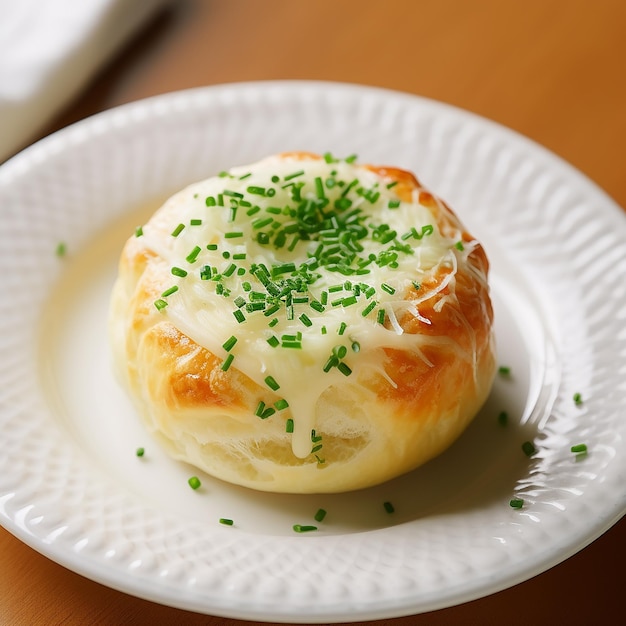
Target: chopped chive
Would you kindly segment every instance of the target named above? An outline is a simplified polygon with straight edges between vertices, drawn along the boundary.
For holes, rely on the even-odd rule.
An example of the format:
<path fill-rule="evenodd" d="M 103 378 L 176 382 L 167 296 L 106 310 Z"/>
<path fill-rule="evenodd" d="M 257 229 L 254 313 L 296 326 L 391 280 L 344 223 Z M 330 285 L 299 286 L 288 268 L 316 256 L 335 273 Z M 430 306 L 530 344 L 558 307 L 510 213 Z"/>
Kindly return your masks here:
<path fill-rule="evenodd" d="M 339 360 L 335 355 L 331 355 L 323 367 L 323 372 L 327 373 L 334 367 L 335 367 L 339 364 Z"/>
<path fill-rule="evenodd" d="M 233 314 L 238 323 L 243 323 L 245 320 L 245 316 L 241 310 L 237 308 L 237 310 L 233 312 Z"/>
<path fill-rule="evenodd" d="M 395 294 L 396 290 L 391 286 L 386 283 L 382 283 L 381 285 L 381 289 L 391 295 Z"/>
<path fill-rule="evenodd" d="M 187 255 L 186 260 L 189 263 L 193 263 L 196 261 L 198 256 L 201 251 L 201 249 L 199 246 L 195 246 L 191 252 Z"/>
<path fill-rule="evenodd" d="M 270 417 L 276 413 L 275 409 L 271 407 L 267 407 L 260 416 L 261 419 L 266 419 Z"/>
<path fill-rule="evenodd" d="M 237 253 L 232 255 L 233 260 L 245 260 L 246 258 L 246 253 Z"/>
<path fill-rule="evenodd" d="M 321 509 L 318 509 L 314 516 L 314 519 L 318 522 L 322 522 L 324 519 L 327 513 L 325 509 L 319 508 Z"/>
<path fill-rule="evenodd" d="M 351 375 L 352 371 L 350 367 L 345 363 L 341 362 L 337 365 L 337 369 L 345 376 L 347 376 Z"/>
<path fill-rule="evenodd" d="M 302 345 L 301 341 L 282 340 L 281 348 L 298 349 L 302 349 Z"/>
<path fill-rule="evenodd" d="M 498 368 L 498 372 L 501 376 L 505 377 L 510 375 L 511 373 L 511 368 L 508 366 L 501 366 Z"/>
<path fill-rule="evenodd" d="M 202 220 L 197 218 L 195 218 L 190 220 L 190 225 L 193 226 L 198 226 L 202 224 Z"/>
<path fill-rule="evenodd" d="M 531 457 L 536 451 L 536 449 L 532 442 L 528 441 L 527 441 L 522 444 L 522 449 L 525 455 L 529 457 Z"/>
<path fill-rule="evenodd" d="M 523 499 L 519 498 L 515 498 L 510 500 L 509 504 L 511 508 L 517 509 L 521 509 L 523 507 L 524 501 Z"/>
<path fill-rule="evenodd" d="M 376 301 L 371 301 L 368 305 L 361 313 L 362 316 L 365 317 L 376 307 L 377 303 Z"/>
<path fill-rule="evenodd" d="M 321 177 L 316 177 L 314 181 L 316 190 L 316 192 L 318 199 L 322 199 L 325 198 L 325 194 L 323 184 Z"/>
<path fill-rule="evenodd" d="M 225 525 L 232 526 L 234 523 L 232 519 L 224 518 L 220 518 L 219 521 L 219 523 Z"/>
<path fill-rule="evenodd" d="M 388 208 L 393 209 L 398 208 L 400 205 L 400 200 L 389 200 L 388 204 Z"/>
<path fill-rule="evenodd" d="M 259 218 L 255 220 L 253 220 L 252 224 L 253 228 L 257 230 L 269 225 L 274 221 L 272 217 L 269 217 L 265 218 Z"/>
<path fill-rule="evenodd" d="M 358 159 L 358 155 L 356 154 L 352 154 L 344 159 L 345 162 L 351 164 L 352 164 Z"/>
<path fill-rule="evenodd" d="M 272 315 L 280 310 L 280 305 L 276 304 L 270 307 L 264 311 L 264 315 L 267 317 L 271 317 Z"/>
<path fill-rule="evenodd" d="M 267 376 L 264 380 L 267 386 L 274 391 L 277 391 L 280 387 L 280 386 L 272 376 Z"/>
<path fill-rule="evenodd" d="M 226 239 L 230 239 L 243 237 L 243 232 L 239 231 L 231 231 L 225 233 L 224 236 Z"/>
<path fill-rule="evenodd" d="M 166 297 L 178 291 L 178 286 L 175 285 L 166 290 L 161 294 L 162 297 Z"/>
<path fill-rule="evenodd" d="M 298 533 L 308 532 L 312 531 L 316 531 L 318 530 L 316 526 L 310 525 L 304 525 L 296 524 L 294 525 L 293 526 L 293 530 Z"/>
<path fill-rule="evenodd" d="M 255 411 L 255 415 L 259 417 L 261 417 L 266 407 L 265 403 L 263 401 L 259 401 L 259 403 Z"/>
<path fill-rule="evenodd" d="M 313 325 L 313 323 L 310 319 L 306 314 L 302 313 L 299 317 L 300 321 L 306 326 L 309 327 Z"/>
<path fill-rule="evenodd" d="M 356 341 L 353 341 L 351 345 L 352 350 L 356 353 L 360 352 L 360 343 Z"/>
<path fill-rule="evenodd" d="M 267 339 L 267 343 L 272 347 L 277 347 L 280 343 L 279 339 L 274 335 L 272 335 Z"/>
<path fill-rule="evenodd" d="M 295 272 L 297 268 L 294 262 L 288 262 L 272 267 L 271 273 L 273 277 L 286 273 Z"/>
<path fill-rule="evenodd" d="M 234 359 L 234 355 L 229 353 L 227 357 L 224 361 L 221 366 L 222 371 L 227 371 L 230 367 Z"/>
<path fill-rule="evenodd" d="M 288 248 L 289 251 L 293 251 L 300 240 L 300 235 L 296 233 L 292 239 L 292 240 L 289 245 Z"/>
<path fill-rule="evenodd" d="M 464 250 L 464 246 L 462 241 L 459 241 L 455 243 L 455 248 L 459 250 L 459 251 L 463 251 Z"/>
<path fill-rule="evenodd" d="M 171 236 L 176 237 L 182 232 L 185 227 L 185 225 L 181 223 L 172 231 Z"/>
<path fill-rule="evenodd" d="M 293 433 L 294 431 L 294 422 L 292 418 L 288 418 L 286 421 L 285 428 L 285 432 L 288 433 Z"/>
<path fill-rule="evenodd" d="M 175 266 L 171 268 L 171 274 L 178 277 L 186 277 L 188 273 L 187 271 L 181 268 Z"/>
<path fill-rule="evenodd" d="M 154 303 L 155 307 L 160 311 L 165 308 L 168 304 L 165 300 L 161 299 L 157 299 Z"/>
<path fill-rule="evenodd" d="M 321 450 L 323 446 L 322 444 L 317 444 L 319 445 L 314 446 L 311 451 L 311 454 L 313 454 Z"/>
<path fill-rule="evenodd" d="M 216 206 L 216 202 L 215 197 L 211 196 L 207 196 L 209 197 L 206 197 L 205 202 L 206 206 L 209 207 Z"/>
<path fill-rule="evenodd" d="M 218 249 L 218 245 L 216 244 L 209 244 L 206 246 L 207 250 L 213 251 Z"/>
<path fill-rule="evenodd" d="M 342 192 L 341 197 L 342 195 L 342 199 L 347 199 L 344 197 L 346 197 L 353 187 L 354 187 L 359 184 L 359 180 L 357 179 L 353 179 L 345 188 Z M 347 208 L 351 205 L 349 205 L 345 207 L 338 207 L 337 204 L 338 200 L 334 205 L 338 208 Z"/>
<path fill-rule="evenodd" d="M 333 353 L 338 359 L 342 359 L 346 356 L 347 352 L 347 348 L 342 345 L 338 345 L 333 348 Z"/>
<path fill-rule="evenodd" d="M 284 177 L 284 181 L 289 181 L 304 174 L 304 170 L 300 170 L 295 172 Z"/>
<path fill-rule="evenodd" d="M 384 325 L 385 319 L 385 310 L 383 309 L 379 309 L 377 313 L 377 323 L 381 325 Z"/>
<path fill-rule="evenodd" d="M 352 202 L 349 198 L 343 197 L 336 199 L 334 206 L 339 210 L 345 210 L 351 207 L 352 206 Z"/>
<path fill-rule="evenodd" d="M 282 398 L 274 403 L 274 407 L 278 410 L 283 410 L 289 407 L 289 405 L 286 399 Z"/>
<path fill-rule="evenodd" d="M 223 195 L 230 197 L 239 198 L 243 198 L 244 196 L 242 193 L 226 189 L 223 191 Z"/>
<path fill-rule="evenodd" d="M 143 457 L 145 453 L 145 449 L 142 447 L 140 447 L 136 449 L 136 456 L 139 457 Z"/>
<path fill-rule="evenodd" d="M 235 336 L 231 336 L 223 345 L 222 347 L 228 352 L 234 347 L 238 340 Z"/>
<path fill-rule="evenodd" d="M 341 336 L 342 335 L 343 335 L 347 327 L 347 325 L 346 323 L 342 321 L 338 329 L 337 334 Z"/>
<path fill-rule="evenodd" d="M 201 486 L 201 482 L 199 478 L 197 476 L 193 476 L 188 479 L 188 483 L 191 488 L 195 490 L 196 490 Z"/>
<path fill-rule="evenodd" d="M 395 512 L 395 509 L 392 503 L 388 501 L 387 501 L 383 503 L 383 506 L 385 510 L 388 514 L 391 514 Z"/>
<path fill-rule="evenodd" d="M 398 181 L 394 181 L 386 185 L 387 190 L 388 189 L 391 189 L 398 184 Z"/>
<path fill-rule="evenodd" d="M 583 404 L 582 395 L 578 392 L 573 395 L 573 400 L 576 406 L 579 406 Z"/>
<path fill-rule="evenodd" d="M 138 237 L 142 236 L 143 234 L 143 227 L 141 226 L 137 226 L 135 230 L 135 236 Z"/>
<path fill-rule="evenodd" d="M 237 267 L 234 263 L 230 263 L 228 267 L 223 271 L 223 275 L 227 277 L 229 277 L 234 273 L 237 268 Z"/>
<path fill-rule="evenodd" d="M 586 444 L 577 444 L 571 447 L 571 452 L 576 454 L 585 453 L 588 451 L 587 446 Z"/>

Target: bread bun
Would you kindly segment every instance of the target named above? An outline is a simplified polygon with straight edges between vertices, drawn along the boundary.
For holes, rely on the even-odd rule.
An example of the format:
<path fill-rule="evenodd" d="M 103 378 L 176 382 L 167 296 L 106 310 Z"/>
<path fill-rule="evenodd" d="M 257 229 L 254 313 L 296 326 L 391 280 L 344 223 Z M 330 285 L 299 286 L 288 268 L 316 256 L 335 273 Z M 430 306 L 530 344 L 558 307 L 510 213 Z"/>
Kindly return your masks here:
<path fill-rule="evenodd" d="M 234 169 L 186 188 L 170 198 L 124 247 L 111 303 L 111 335 L 116 364 L 146 424 L 157 434 L 171 455 L 226 481 L 265 491 L 301 493 L 338 492 L 375 485 L 415 468 L 447 448 L 464 430 L 488 396 L 495 370 L 492 313 L 487 280 L 488 262 L 485 253 L 445 203 L 424 189 L 412 174 L 396 168 L 371 166 L 304 153 L 287 153 Z"/>

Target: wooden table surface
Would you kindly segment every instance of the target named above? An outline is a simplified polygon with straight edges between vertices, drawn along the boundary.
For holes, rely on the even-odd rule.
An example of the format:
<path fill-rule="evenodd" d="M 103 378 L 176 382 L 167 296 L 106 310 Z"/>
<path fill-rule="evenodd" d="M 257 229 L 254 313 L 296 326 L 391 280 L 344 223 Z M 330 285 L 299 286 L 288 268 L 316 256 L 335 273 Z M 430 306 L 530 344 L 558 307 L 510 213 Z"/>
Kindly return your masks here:
<path fill-rule="evenodd" d="M 626 36 L 626 3 L 621 0 L 528 0 L 521 2 L 446 0 L 311 0 L 304 2 L 281 0 L 185 0 L 174 3 L 160 14 L 96 76 L 84 92 L 53 122 L 50 132 L 91 114 L 139 98 L 185 88 L 229 82 L 271 79 L 321 79 L 387 87 L 451 103 L 511 127 L 557 153 L 597 183 L 622 206 L 626 208 Z M 529 581 L 485 598 L 427 614 L 371 622 L 377 626 L 405 626 L 416 624 L 618 624 L 623 603 L 626 520 L 622 520 L 600 538 L 563 563 Z M 32 625 L 137 624 L 243 625 L 247 622 L 195 614 L 138 599 L 94 583 L 46 559 L 0 528 L 0 624 Z"/>

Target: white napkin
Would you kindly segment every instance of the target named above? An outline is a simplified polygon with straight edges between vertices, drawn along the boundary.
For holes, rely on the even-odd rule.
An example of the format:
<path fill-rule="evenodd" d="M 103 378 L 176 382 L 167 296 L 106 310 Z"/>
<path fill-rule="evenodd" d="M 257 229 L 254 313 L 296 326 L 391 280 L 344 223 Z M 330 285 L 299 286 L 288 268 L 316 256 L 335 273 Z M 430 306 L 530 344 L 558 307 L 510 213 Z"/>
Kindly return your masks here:
<path fill-rule="evenodd" d="M 167 0 L 0 0 L 0 163 L 34 139 L 60 110 L 75 97 L 93 74 L 155 12 Z"/>

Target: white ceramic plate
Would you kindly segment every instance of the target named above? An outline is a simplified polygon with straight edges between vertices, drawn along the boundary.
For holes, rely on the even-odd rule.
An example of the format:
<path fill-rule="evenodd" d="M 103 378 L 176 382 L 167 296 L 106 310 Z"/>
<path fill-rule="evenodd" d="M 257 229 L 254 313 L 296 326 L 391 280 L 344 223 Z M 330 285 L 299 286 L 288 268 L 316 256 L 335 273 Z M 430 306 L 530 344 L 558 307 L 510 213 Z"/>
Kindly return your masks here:
<path fill-rule="evenodd" d="M 157 97 L 97 115 L 36 144 L 0 168 L 0 265 L 3 269 L 0 323 L 0 522 L 26 543 L 67 567 L 111 587 L 166 604 L 216 615 L 273 621 L 324 622 L 383 618 L 433 610 L 486 595 L 536 575 L 581 549 L 618 520 L 626 509 L 623 408 L 626 404 L 626 217 L 598 188 L 552 154 L 508 130 L 463 111 L 412 96 L 356 86 L 299 82 L 224 85 Z M 193 492 L 186 484 L 194 469 L 169 460 L 143 429 L 111 374 L 106 333 L 107 301 L 122 243 L 165 196 L 193 181 L 276 152 L 294 149 L 359 155 L 360 161 L 401 166 L 415 171 L 426 185 L 449 201 L 490 254 L 500 362 L 511 367 L 511 377 L 499 377 L 487 405 L 464 436 L 441 457 L 409 475 L 376 488 L 339 496 L 287 496 L 250 492 L 202 476 L 203 488 Z M 328 511 L 317 532 L 294 534 L 293 523 L 310 524 L 319 507 Z M 520 450 L 524 441 L 533 441 L 538 452 L 530 459 Z M 589 455 L 579 460 L 569 447 L 587 443 Z M 508 506 L 513 497 L 525 500 L 521 510 Z M 506 428 L 497 421 L 502 410 L 510 416 Z M 54 253 L 62 241 L 68 253 L 60 258 Z M 234 526 L 220 525 L 219 518 L 233 518 Z M 386 513 L 383 502 L 392 501 L 394 514 Z M 142 459 L 134 454 L 139 445 L 147 451 Z"/>

